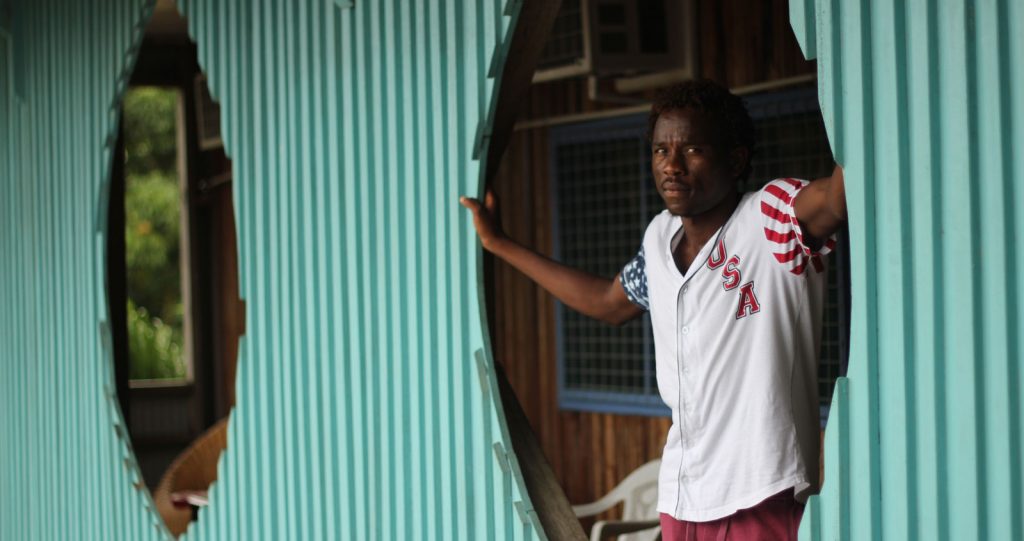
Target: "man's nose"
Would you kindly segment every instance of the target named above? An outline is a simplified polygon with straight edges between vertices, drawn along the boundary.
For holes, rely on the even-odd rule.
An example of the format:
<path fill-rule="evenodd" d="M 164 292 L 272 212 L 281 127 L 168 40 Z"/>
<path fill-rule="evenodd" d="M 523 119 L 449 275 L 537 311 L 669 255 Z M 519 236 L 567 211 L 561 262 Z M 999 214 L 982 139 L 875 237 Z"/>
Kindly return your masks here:
<path fill-rule="evenodd" d="M 682 159 L 682 154 L 673 151 L 668 153 L 668 155 L 663 163 L 663 173 L 667 176 L 676 176 L 686 173 L 685 160 Z"/>

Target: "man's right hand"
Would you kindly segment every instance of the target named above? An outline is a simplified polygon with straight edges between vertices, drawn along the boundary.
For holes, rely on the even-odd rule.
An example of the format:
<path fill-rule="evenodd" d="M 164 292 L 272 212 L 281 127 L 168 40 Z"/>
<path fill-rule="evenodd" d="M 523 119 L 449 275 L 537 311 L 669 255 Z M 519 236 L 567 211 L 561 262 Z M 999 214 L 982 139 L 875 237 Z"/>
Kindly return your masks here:
<path fill-rule="evenodd" d="M 640 315 L 643 311 L 628 299 L 617 276 L 612 280 L 571 268 L 524 247 L 505 236 L 500 225 L 497 200 L 492 191 L 488 190 L 483 201 L 463 196 L 458 201 L 473 213 L 474 226 L 484 248 L 517 269 L 571 308 L 596 319 L 615 324 L 621 324 Z"/>
<path fill-rule="evenodd" d="M 459 202 L 473 213 L 473 223 L 484 249 L 493 252 L 497 244 L 505 238 L 500 222 L 497 199 L 492 190 L 488 189 L 482 203 L 480 200 L 464 196 L 460 197 Z"/>

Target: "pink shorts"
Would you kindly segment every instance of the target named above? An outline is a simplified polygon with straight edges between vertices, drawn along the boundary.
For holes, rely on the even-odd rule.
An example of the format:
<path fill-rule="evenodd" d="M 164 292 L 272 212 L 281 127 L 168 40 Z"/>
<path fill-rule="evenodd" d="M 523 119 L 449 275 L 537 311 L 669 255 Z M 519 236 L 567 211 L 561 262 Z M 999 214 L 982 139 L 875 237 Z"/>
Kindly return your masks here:
<path fill-rule="evenodd" d="M 664 513 L 660 515 L 662 541 L 777 541 L 796 540 L 798 527 L 803 513 L 804 505 L 795 500 L 792 487 L 783 491 L 768 498 L 751 508 L 740 510 L 730 516 L 708 522 L 692 522 L 678 520 Z"/>

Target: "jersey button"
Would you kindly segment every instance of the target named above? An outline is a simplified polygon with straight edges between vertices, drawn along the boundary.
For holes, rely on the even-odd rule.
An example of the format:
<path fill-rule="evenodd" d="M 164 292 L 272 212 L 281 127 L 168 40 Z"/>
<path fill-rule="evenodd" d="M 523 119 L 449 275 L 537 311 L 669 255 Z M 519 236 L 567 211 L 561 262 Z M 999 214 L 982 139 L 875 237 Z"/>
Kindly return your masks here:
<path fill-rule="evenodd" d="M 684 334 L 688 334 L 689 330 L 688 326 L 684 326 L 681 328 L 681 332 Z"/>

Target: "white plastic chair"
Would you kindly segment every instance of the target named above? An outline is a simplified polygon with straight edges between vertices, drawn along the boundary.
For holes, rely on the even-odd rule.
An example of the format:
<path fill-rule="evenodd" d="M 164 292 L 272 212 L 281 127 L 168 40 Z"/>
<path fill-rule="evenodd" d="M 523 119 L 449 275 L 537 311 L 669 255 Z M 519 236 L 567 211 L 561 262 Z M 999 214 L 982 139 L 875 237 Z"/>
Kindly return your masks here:
<path fill-rule="evenodd" d="M 660 538 L 659 517 L 656 509 L 658 496 L 657 488 L 660 460 L 654 460 L 643 465 L 632 472 L 620 483 L 607 494 L 595 502 L 572 507 L 577 517 L 586 517 L 596 515 L 622 503 L 624 503 L 622 519 L 614 521 L 597 521 L 591 530 L 590 541 L 596 541 L 618 535 L 618 541 L 653 541 Z"/>

